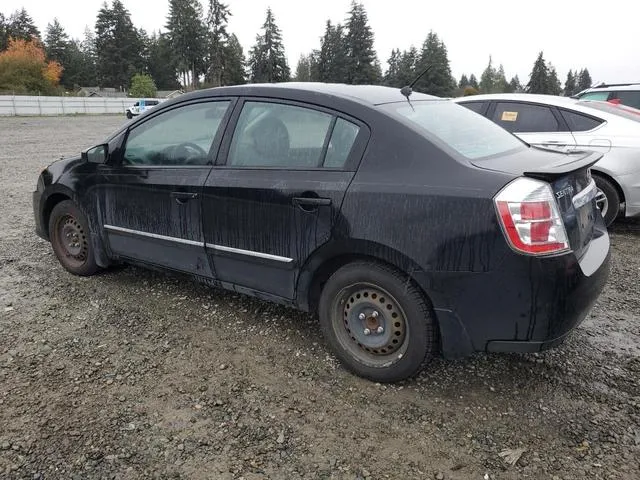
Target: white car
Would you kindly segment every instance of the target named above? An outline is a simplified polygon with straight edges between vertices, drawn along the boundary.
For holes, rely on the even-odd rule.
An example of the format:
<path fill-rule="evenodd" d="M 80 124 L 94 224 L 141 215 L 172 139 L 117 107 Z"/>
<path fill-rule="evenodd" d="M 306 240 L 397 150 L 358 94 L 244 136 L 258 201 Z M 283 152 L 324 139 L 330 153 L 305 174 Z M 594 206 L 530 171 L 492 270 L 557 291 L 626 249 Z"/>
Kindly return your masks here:
<path fill-rule="evenodd" d="M 640 110 L 640 83 L 632 83 L 630 84 L 601 84 L 582 91 L 572 97 L 584 100 L 592 100 L 607 101 L 611 103 L 627 105 Z"/>
<path fill-rule="evenodd" d="M 607 102 L 583 100 L 547 95 L 523 94 L 488 94 L 455 98 L 454 101 L 490 119 L 531 145 L 563 151 L 580 150 L 598 150 L 606 155 L 591 168 L 593 177 L 599 189 L 598 204 L 608 226 L 621 214 L 629 217 L 640 216 L 640 110 Z"/>
<path fill-rule="evenodd" d="M 140 99 L 131 106 L 126 109 L 125 113 L 127 118 L 131 119 L 135 116 L 139 115 L 159 104 L 161 100 L 153 99 Z"/>

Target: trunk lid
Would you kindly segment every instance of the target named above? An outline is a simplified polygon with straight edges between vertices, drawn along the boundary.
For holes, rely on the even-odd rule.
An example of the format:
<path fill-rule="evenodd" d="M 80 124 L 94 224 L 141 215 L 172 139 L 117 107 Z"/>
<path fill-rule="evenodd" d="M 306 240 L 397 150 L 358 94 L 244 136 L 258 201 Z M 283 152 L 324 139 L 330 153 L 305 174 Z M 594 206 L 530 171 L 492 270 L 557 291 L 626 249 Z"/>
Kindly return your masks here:
<path fill-rule="evenodd" d="M 480 168 L 534 178 L 548 182 L 551 186 L 563 219 L 570 246 L 578 258 L 582 257 L 591 241 L 597 233 L 596 222 L 603 220 L 594 200 L 597 190 L 589 170 L 604 154 L 591 151 L 574 151 L 567 154 L 532 146 L 528 151 L 498 157 L 473 160 L 472 164 Z"/>

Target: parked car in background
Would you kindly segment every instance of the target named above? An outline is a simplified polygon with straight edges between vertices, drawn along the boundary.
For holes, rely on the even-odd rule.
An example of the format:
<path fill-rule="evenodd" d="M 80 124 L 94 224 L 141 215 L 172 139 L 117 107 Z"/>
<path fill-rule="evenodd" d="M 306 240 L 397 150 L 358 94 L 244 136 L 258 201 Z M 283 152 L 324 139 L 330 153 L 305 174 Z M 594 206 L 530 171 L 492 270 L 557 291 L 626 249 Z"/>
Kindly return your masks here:
<path fill-rule="evenodd" d="M 559 153 L 532 148 L 488 120 L 448 100 L 416 93 L 405 99 L 399 90 L 388 87 L 296 83 L 226 87 L 188 93 L 144 113 L 80 156 L 55 162 L 41 173 L 33 197 L 37 234 L 49 240 L 62 267 L 77 275 L 90 275 L 119 260 L 182 272 L 209 284 L 317 313 L 326 341 L 343 364 L 358 375 L 377 381 L 395 381 L 413 375 L 439 350 L 447 357 L 464 356 L 476 351 L 535 352 L 557 345 L 584 319 L 607 281 L 609 262 L 609 237 L 595 201 L 596 188 L 588 169 L 603 155 L 596 152 Z"/>
<path fill-rule="evenodd" d="M 140 99 L 131 106 L 126 109 L 125 113 L 127 118 L 130 119 L 143 113 L 151 108 L 157 106 L 161 101 L 157 99 Z"/>
<path fill-rule="evenodd" d="M 575 98 L 585 100 L 590 100 L 607 101 L 616 104 L 621 104 L 640 109 L 640 83 L 631 83 L 627 84 L 603 84 L 584 90 L 573 96 Z"/>
<path fill-rule="evenodd" d="M 548 95 L 518 94 L 489 94 L 456 98 L 454 101 L 490 119 L 529 144 L 565 152 L 588 149 L 601 152 L 604 156 L 590 169 L 599 189 L 598 204 L 608 226 L 620 215 L 631 217 L 640 215 L 640 110 L 598 101 L 580 100 Z"/>

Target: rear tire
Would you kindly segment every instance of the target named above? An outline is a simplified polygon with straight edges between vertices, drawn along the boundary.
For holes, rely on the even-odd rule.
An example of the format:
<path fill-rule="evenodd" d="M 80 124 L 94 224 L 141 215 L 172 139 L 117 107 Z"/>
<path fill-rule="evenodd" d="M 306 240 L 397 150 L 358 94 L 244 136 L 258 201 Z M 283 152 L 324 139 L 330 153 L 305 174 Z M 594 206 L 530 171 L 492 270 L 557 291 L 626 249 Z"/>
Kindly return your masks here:
<path fill-rule="evenodd" d="M 603 215 L 604 221 L 607 227 L 610 226 L 620 213 L 620 198 L 616 187 L 609 181 L 601 176 L 593 175 L 594 180 L 598 189 L 597 203 Z"/>
<path fill-rule="evenodd" d="M 70 200 L 65 200 L 54 206 L 49 219 L 49 236 L 55 255 L 62 266 L 71 273 L 82 276 L 89 276 L 98 272 L 99 268 L 96 263 L 88 223 L 85 216 L 74 202 Z"/>
<path fill-rule="evenodd" d="M 410 377 L 419 372 L 423 364 L 433 356 L 438 346 L 436 325 L 429 305 L 423 295 L 406 276 L 393 268 L 371 261 L 359 261 L 342 266 L 327 281 L 320 296 L 319 309 L 320 324 L 324 336 L 331 349 L 345 367 L 355 374 L 376 382 L 396 382 Z"/>

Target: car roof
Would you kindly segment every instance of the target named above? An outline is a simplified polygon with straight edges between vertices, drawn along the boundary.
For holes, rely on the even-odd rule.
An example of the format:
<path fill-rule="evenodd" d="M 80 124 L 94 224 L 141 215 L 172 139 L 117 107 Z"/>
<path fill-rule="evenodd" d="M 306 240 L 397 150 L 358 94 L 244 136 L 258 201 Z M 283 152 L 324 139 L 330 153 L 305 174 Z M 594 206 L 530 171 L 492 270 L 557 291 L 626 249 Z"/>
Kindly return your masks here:
<path fill-rule="evenodd" d="M 284 97 L 293 96 L 297 97 L 305 93 L 312 95 L 324 95 L 341 98 L 372 106 L 402 101 L 406 101 L 398 88 L 373 85 L 352 85 L 336 83 L 304 82 L 284 82 L 280 83 L 268 83 L 240 85 L 199 90 L 185 95 L 180 96 L 181 100 L 214 96 L 240 96 L 244 95 L 253 96 L 267 96 Z M 413 92 L 410 100 L 442 100 L 438 97 L 424 94 L 419 92 Z"/>
<path fill-rule="evenodd" d="M 628 83 L 626 84 L 612 84 L 608 85 L 606 84 L 593 86 L 578 93 L 577 95 L 581 95 L 585 93 L 592 92 L 605 91 L 640 91 L 640 83 Z"/>
<path fill-rule="evenodd" d="M 484 94 L 462 97 L 458 97 L 452 100 L 459 103 L 464 103 L 474 101 L 505 100 L 510 101 L 532 102 L 558 106 L 572 107 L 579 103 L 579 100 L 569 97 L 541 94 L 517 93 L 510 93 L 508 94 Z"/>

